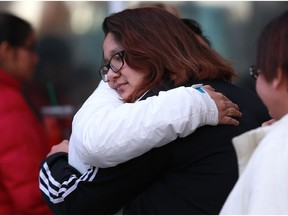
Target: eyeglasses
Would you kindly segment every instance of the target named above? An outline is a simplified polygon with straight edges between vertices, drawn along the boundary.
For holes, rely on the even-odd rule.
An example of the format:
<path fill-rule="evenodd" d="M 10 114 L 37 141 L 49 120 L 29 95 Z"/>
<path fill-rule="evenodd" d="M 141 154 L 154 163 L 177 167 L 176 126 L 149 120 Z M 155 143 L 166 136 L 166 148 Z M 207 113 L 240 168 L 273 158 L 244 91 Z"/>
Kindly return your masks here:
<path fill-rule="evenodd" d="M 124 64 L 124 60 L 123 59 L 124 55 L 124 51 L 120 51 L 116 53 L 110 58 L 110 59 L 108 63 L 100 68 L 99 73 L 104 82 L 108 82 L 108 77 L 107 75 L 110 68 L 114 73 L 116 73 L 120 70 L 121 70 Z"/>
<path fill-rule="evenodd" d="M 261 70 L 257 68 L 256 65 L 252 65 L 249 69 L 250 74 L 252 77 L 253 78 L 256 80 L 258 77 L 261 71 L 259 71 Z"/>

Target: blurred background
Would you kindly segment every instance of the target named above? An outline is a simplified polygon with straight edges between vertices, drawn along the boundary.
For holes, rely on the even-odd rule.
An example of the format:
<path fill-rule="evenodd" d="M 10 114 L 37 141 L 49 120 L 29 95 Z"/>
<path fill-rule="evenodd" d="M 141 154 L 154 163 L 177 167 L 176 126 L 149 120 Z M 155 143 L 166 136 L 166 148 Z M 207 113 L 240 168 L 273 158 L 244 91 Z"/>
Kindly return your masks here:
<path fill-rule="evenodd" d="M 0 11 L 9 11 L 31 22 L 37 33 L 38 39 L 37 49 L 40 59 L 35 76 L 35 84 L 31 87 L 39 106 L 71 105 L 75 112 L 95 89 L 100 80 L 98 70 L 102 62 L 102 46 L 103 36 L 101 25 L 104 17 L 111 13 L 120 11 L 127 8 L 133 8 L 146 3 L 156 3 L 158 2 L 128 1 L 0 1 Z M 234 82 L 248 89 L 254 90 L 254 81 L 249 77 L 248 70 L 249 66 L 255 63 L 257 37 L 265 24 L 277 15 L 288 9 L 288 3 L 283 1 L 176 1 L 162 1 L 160 3 L 175 6 L 178 10 L 181 17 L 194 19 L 199 22 L 205 34 L 212 43 L 212 47 L 224 57 L 229 60 L 236 70 L 239 76 Z M 43 102 L 44 94 L 49 99 Z"/>

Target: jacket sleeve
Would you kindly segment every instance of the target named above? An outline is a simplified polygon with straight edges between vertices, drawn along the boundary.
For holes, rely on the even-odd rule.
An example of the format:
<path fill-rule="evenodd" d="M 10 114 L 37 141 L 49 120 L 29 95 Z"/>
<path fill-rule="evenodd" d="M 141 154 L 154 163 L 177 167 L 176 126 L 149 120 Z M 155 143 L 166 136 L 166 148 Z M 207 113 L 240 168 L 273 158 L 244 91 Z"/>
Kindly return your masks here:
<path fill-rule="evenodd" d="M 103 168 L 117 165 L 142 154 L 155 147 L 159 147 L 172 141 L 178 137 L 183 137 L 189 135 L 197 128 L 206 124 L 215 125 L 218 123 L 218 111 L 215 103 L 206 92 L 200 92 L 193 88 L 189 87 L 181 87 L 164 92 L 160 92 L 159 96 L 151 97 L 135 103 L 124 103 L 120 101 L 115 91 L 109 88 L 109 86 L 101 81 L 98 87 L 77 113 L 73 120 L 73 131 L 70 140 L 69 161 L 73 166 L 77 167 L 76 163 L 73 164 L 73 153 L 77 155 L 83 163 Z M 73 149 L 71 153 L 70 149 Z"/>
<path fill-rule="evenodd" d="M 89 167 L 86 172 L 82 174 L 69 164 L 67 153 L 57 153 L 50 156 L 42 162 L 40 170 L 40 187 L 43 196 L 47 204 L 54 214 L 63 214 L 67 215 L 76 214 L 91 214 L 96 215 L 111 214 L 116 214 L 124 205 L 128 203 L 147 186 L 157 179 L 165 169 L 168 161 L 171 161 L 171 149 L 155 148 L 139 157 L 133 159 L 129 161 L 110 168 L 101 169 L 94 167 Z"/>

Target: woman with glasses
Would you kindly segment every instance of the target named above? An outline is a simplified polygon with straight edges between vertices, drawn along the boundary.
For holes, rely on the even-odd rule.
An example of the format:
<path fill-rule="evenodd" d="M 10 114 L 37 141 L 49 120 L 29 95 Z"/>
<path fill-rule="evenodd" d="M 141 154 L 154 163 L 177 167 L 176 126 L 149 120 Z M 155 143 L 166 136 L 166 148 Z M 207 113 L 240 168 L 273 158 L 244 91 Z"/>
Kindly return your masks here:
<path fill-rule="evenodd" d="M 30 24 L 23 20 L 11 14 L 4 13 L 0 13 L 0 141 L 0 214 L 8 215 L 11 214 L 51 214 L 51 212 L 45 203 L 39 190 L 38 183 L 39 165 L 49 150 L 47 136 L 43 124 L 34 111 L 29 101 L 23 91 L 24 84 L 32 79 L 34 71 L 38 58 L 35 52 L 35 34 Z"/>
<path fill-rule="evenodd" d="M 184 137 L 191 133 L 198 127 L 206 124 L 213 125 L 217 124 L 217 117 L 214 113 L 215 109 L 207 94 L 202 94 L 190 88 L 180 88 L 175 91 L 166 92 L 153 99 L 155 102 L 148 100 L 143 103 L 134 103 L 131 110 L 131 105 L 114 110 L 114 103 L 131 102 L 128 98 L 119 100 L 119 96 L 112 95 L 110 100 L 108 96 L 111 92 L 111 88 L 107 86 L 107 92 L 103 92 L 103 84 L 100 84 L 98 88 L 77 114 L 74 119 L 79 118 L 81 122 L 85 122 L 86 128 L 93 130 L 96 128 L 101 128 L 102 134 L 98 130 L 93 132 L 93 138 L 89 142 L 93 141 L 93 150 L 83 153 L 86 160 L 92 159 L 87 163 L 100 167 L 105 167 L 114 166 L 135 157 L 135 149 L 139 155 L 154 147 L 158 147 L 168 143 L 178 137 Z M 219 124 L 227 124 L 238 125 L 238 121 L 234 117 L 241 117 L 237 105 L 233 104 L 222 94 L 216 93 L 206 86 L 204 86 L 217 105 L 218 111 Z M 124 65 L 124 50 L 114 54 L 110 59 L 105 61 L 105 65 L 100 68 L 99 72 L 104 82 L 108 82 L 107 73 L 109 69 L 116 73 L 121 70 Z M 84 173 L 89 167 L 81 162 L 77 162 L 80 150 L 75 151 L 71 150 L 69 155 L 73 158 L 71 163 L 80 171 Z M 199 26 L 194 23 L 181 20 L 197 34 L 197 38 L 203 43 L 202 32 Z M 147 116 L 151 116 L 155 111 L 146 108 L 152 105 L 156 102 L 158 111 L 163 114 L 152 120 Z M 177 97 L 179 99 L 186 96 L 190 100 L 184 104 L 180 101 L 175 104 L 175 98 L 173 102 L 170 97 Z M 134 136 L 144 124 L 146 128 L 141 135 L 141 139 Z M 117 131 L 122 130 L 122 123 L 130 133 L 115 133 L 112 131 Z M 168 104 L 171 103 L 179 109 L 172 117 L 170 113 L 176 110 Z M 127 149 L 120 156 L 118 146 L 121 149 Z M 116 118 L 121 124 L 114 124 L 108 121 L 115 121 Z M 132 112 L 136 113 L 132 118 L 127 118 Z M 133 119 L 133 124 L 127 127 L 127 123 Z M 81 134 L 83 132 L 77 129 L 75 133 Z M 91 125 L 87 127 L 87 121 L 90 121 Z M 96 94 L 100 91 L 102 95 Z M 139 117 L 137 113 L 143 114 Z M 184 105 L 188 109 L 183 109 Z M 112 103 L 111 100 L 117 100 Z M 165 109 L 166 114 L 162 111 Z M 136 120 L 134 116 L 138 116 Z M 94 116 L 92 121 L 91 116 Z M 110 102 L 103 102 L 105 100 Z M 89 108 L 93 106 L 92 110 Z M 108 111 L 112 108 L 111 112 Z M 91 156 L 90 158 L 87 153 Z"/>
<path fill-rule="evenodd" d="M 184 22 L 165 10 L 153 8 L 140 8 L 131 10 L 125 10 L 107 17 L 103 23 L 105 38 L 103 43 L 104 65 L 100 71 L 102 77 L 108 84 L 102 82 L 100 86 L 103 93 L 108 86 L 116 91 L 122 100 L 143 106 L 142 112 L 135 112 L 131 103 L 124 103 L 131 108 L 129 112 L 120 106 L 108 95 L 109 99 L 104 96 L 98 88 L 76 115 L 73 121 L 73 130 L 69 145 L 69 165 L 67 153 L 59 152 L 51 155 L 42 162 L 40 174 L 40 187 L 49 207 L 57 214 L 115 214 L 124 206 L 124 214 L 218 214 L 226 198 L 238 177 L 237 159 L 231 141 L 232 137 L 260 125 L 269 118 L 267 111 L 257 96 L 233 85 L 231 81 L 235 74 L 229 64 L 213 50 L 199 41 L 194 33 Z M 183 88 L 198 83 L 207 84 L 226 95 L 238 104 L 243 114 L 239 125 L 204 126 L 197 129 L 193 134 L 172 140 L 166 145 L 152 145 L 163 135 L 158 130 L 167 120 L 183 121 L 186 117 L 179 118 L 179 113 L 186 113 L 189 102 L 193 100 L 194 106 L 202 108 L 194 99 L 185 96 L 185 92 L 192 96 L 207 95 L 203 89 Z M 110 120 L 110 129 L 92 126 L 95 121 L 95 113 L 90 111 L 95 108 L 96 93 L 97 99 L 110 101 L 112 105 L 98 118 Z M 159 106 L 155 99 L 155 94 L 167 98 L 166 105 L 158 112 Z M 102 153 L 108 157 L 104 159 L 113 167 L 105 168 L 96 167 L 103 162 L 97 158 Z M 132 120 L 138 118 L 159 122 L 147 128 L 144 121 L 139 124 Z M 118 121 L 114 111 L 119 109 L 127 117 L 127 121 Z M 168 134 L 178 133 L 184 128 L 168 127 Z M 120 164 L 114 162 L 114 158 L 122 157 L 132 159 Z M 151 137 L 146 137 L 147 131 L 159 132 Z M 187 116 L 202 118 L 199 114 L 191 112 Z M 142 145 L 132 145 L 138 139 L 143 140 Z M 86 168 L 82 161 L 87 164 L 96 165 Z M 143 110 L 152 110 L 149 115 Z M 109 145 L 101 145 L 108 141 Z M 77 164 L 82 163 L 84 167 Z"/>
<path fill-rule="evenodd" d="M 92 127 L 87 128 L 97 128 L 94 122 L 99 122 L 99 126 L 104 132 L 101 137 L 98 132 L 93 132 L 93 146 L 91 151 L 84 147 L 84 159 L 87 164 L 94 165 L 98 167 L 110 167 L 126 161 L 132 158 L 131 155 L 135 156 L 135 149 L 138 153 L 136 154 L 139 155 L 154 147 L 158 147 L 168 143 L 178 137 L 182 137 L 186 136 L 194 131 L 198 127 L 206 124 L 213 125 L 216 118 L 211 116 L 214 109 L 206 99 L 207 95 L 194 91 L 192 99 L 190 93 L 194 90 L 190 88 L 186 89 L 177 89 L 177 93 L 172 91 L 166 93 L 166 97 L 161 95 L 156 99 L 158 108 L 162 114 L 164 108 L 167 114 L 156 118 L 151 122 L 149 117 L 140 119 L 139 116 L 136 120 L 132 114 L 133 124 L 131 127 L 126 129 L 132 133 L 119 134 L 120 136 L 110 131 L 117 131 L 123 127 L 111 129 L 111 124 L 106 123 L 107 127 L 105 128 L 107 110 L 103 106 L 103 102 L 99 104 L 99 108 L 95 108 L 95 104 L 101 96 L 96 96 L 91 99 L 94 109 L 92 115 L 102 107 L 103 115 L 99 114 L 91 121 Z M 219 124 L 227 124 L 238 125 L 239 122 L 235 118 L 240 116 L 237 105 L 222 101 L 228 99 L 220 94 L 216 93 L 206 86 L 203 86 L 215 102 L 219 111 Z M 100 76 L 104 82 L 108 82 L 107 74 L 109 69 L 116 73 L 121 70 L 124 64 L 124 50 L 114 54 L 110 59 L 105 61 L 105 65 L 99 69 Z M 196 35 L 197 40 L 205 45 L 210 46 L 209 41 L 205 42 L 205 38 L 199 25 L 195 20 L 181 19 Z M 180 94 L 180 97 L 189 97 L 189 104 L 184 104 L 180 101 L 175 104 L 175 98 L 172 102 L 179 110 L 176 115 L 172 116 L 169 114 L 174 110 L 169 110 L 169 103 L 171 103 L 171 97 L 178 97 L 174 94 Z M 123 109 L 117 111 L 113 110 L 112 122 L 116 119 L 123 124 L 131 119 L 126 117 L 131 114 L 131 106 L 126 108 L 128 115 L 123 114 Z M 74 157 L 73 150 L 69 154 L 73 159 L 72 164 L 83 173 L 87 170 L 87 166 L 83 167 L 83 163 L 78 163 L 76 158 L 80 155 L 81 146 Z M 137 113 L 143 113 L 149 116 L 155 112 L 147 109 L 147 104 L 141 104 L 136 103 L 134 107 L 133 111 Z M 92 106 L 86 103 L 76 116 L 83 122 L 88 122 L 82 120 L 88 117 L 87 112 L 91 112 L 91 109 L 86 110 L 84 107 Z M 154 128 L 154 130 L 143 130 L 146 132 L 141 134 L 141 138 L 133 136 L 144 125 L 148 128 Z M 117 147 L 120 147 L 120 151 L 126 147 L 125 154 L 118 154 L 119 150 Z M 228 105 L 226 110 L 221 108 L 224 104 Z M 183 105 L 191 108 L 184 110 Z M 108 92 L 102 94 L 107 98 Z M 184 120 L 183 116 L 190 116 Z M 147 100 L 148 105 L 153 103 Z M 101 116 L 106 117 L 100 121 Z M 129 99 L 121 101 L 129 102 Z M 193 85 L 194 88 L 200 85 Z M 101 140 L 100 143 L 95 140 Z M 81 134 L 80 130 L 76 130 Z M 81 113 L 85 114 L 82 117 Z M 168 90 L 166 88 L 161 90 Z M 121 118 L 122 115 L 125 119 Z M 165 121 L 164 125 L 163 116 Z"/>
<path fill-rule="evenodd" d="M 264 28 L 258 39 L 258 45 L 257 66 L 250 67 L 250 73 L 256 80 L 256 91 L 268 109 L 271 115 L 276 122 L 269 126 L 256 129 L 235 138 L 234 142 L 239 160 L 243 161 L 240 178 L 228 198 L 221 212 L 223 214 L 262 214 L 288 214 L 288 186 L 287 182 L 288 176 L 288 171 L 287 167 L 288 161 L 288 138 L 287 134 L 288 122 L 288 51 L 288 12 L 287 10 L 282 14 L 275 18 L 268 24 Z"/>

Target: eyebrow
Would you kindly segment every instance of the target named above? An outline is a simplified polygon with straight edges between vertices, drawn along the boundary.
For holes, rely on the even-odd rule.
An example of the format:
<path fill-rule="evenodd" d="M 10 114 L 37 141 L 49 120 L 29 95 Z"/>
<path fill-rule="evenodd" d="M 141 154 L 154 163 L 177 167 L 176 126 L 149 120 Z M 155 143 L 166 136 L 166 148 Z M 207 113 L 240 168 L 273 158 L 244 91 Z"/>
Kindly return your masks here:
<path fill-rule="evenodd" d="M 107 64 L 112 56 L 117 53 L 121 51 L 122 50 L 121 47 L 116 47 L 118 48 L 113 49 L 109 52 L 109 56 L 110 56 L 108 59 L 104 57 L 104 51 L 103 54 L 103 60 L 105 64 Z"/>

